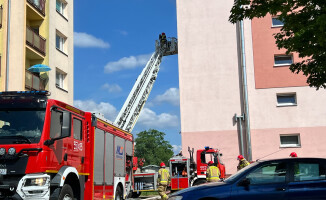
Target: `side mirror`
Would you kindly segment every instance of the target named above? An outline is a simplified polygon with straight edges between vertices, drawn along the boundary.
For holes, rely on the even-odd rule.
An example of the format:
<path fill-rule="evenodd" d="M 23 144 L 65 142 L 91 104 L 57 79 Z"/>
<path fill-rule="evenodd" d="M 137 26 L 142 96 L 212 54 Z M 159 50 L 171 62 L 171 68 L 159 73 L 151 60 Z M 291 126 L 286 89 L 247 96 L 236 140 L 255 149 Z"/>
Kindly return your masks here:
<path fill-rule="evenodd" d="M 49 146 L 54 144 L 54 139 L 49 139 L 45 141 L 44 144 L 44 145 Z"/>
<path fill-rule="evenodd" d="M 62 137 L 69 137 L 71 132 L 71 113 L 69 112 L 63 112 L 62 123 Z"/>
<path fill-rule="evenodd" d="M 237 184 L 240 186 L 242 186 L 246 187 L 250 185 L 250 179 L 246 178 L 242 180 Z"/>

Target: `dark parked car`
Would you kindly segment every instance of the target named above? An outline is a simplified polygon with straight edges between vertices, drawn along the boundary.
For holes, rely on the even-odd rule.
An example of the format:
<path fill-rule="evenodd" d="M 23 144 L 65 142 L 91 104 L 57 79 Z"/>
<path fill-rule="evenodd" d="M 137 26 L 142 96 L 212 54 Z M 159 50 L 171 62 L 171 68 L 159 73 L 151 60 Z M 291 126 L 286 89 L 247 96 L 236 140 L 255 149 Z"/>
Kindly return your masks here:
<path fill-rule="evenodd" d="M 235 174 L 231 176 L 223 182 L 211 183 L 185 189 L 172 194 L 169 198 L 169 200 L 250 200 L 326 200 L 326 178 L 325 173 L 326 163 L 326 159 L 318 158 L 289 158 L 283 159 L 262 161 L 258 161 L 244 168 Z"/>

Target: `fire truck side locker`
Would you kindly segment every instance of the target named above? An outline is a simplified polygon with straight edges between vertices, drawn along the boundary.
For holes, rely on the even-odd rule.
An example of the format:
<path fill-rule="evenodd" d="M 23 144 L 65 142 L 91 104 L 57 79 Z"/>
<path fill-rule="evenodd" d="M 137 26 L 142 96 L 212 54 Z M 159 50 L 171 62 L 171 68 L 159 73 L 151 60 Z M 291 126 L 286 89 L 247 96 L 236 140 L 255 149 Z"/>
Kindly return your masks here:
<path fill-rule="evenodd" d="M 156 172 L 154 173 L 140 173 L 134 174 L 134 192 L 152 191 L 157 191 L 157 183 L 158 173 Z"/>
<path fill-rule="evenodd" d="M 126 169 L 126 156 L 132 157 L 133 153 L 133 140 L 131 134 L 120 129 L 116 127 L 111 124 L 107 123 L 109 121 L 103 121 L 106 119 L 100 119 L 96 117 L 93 117 L 93 121 L 94 119 L 98 120 L 94 123 L 94 153 L 93 151 L 94 159 L 93 163 L 94 167 L 94 199 L 103 198 L 113 197 L 118 195 L 122 198 L 125 198 L 130 190 L 132 185 L 132 180 L 129 178 L 132 177 L 131 170 L 127 172 Z M 128 177 L 128 180 L 125 178 Z"/>

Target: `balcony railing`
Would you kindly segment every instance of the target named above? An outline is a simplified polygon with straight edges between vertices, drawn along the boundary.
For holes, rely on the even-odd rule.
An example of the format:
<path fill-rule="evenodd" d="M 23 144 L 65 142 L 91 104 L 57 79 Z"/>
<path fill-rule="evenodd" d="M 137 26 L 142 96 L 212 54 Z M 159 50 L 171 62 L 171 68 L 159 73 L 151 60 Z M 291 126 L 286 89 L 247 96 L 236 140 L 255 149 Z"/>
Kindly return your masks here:
<path fill-rule="evenodd" d="M 47 1 L 43 0 L 27 0 L 27 2 L 28 2 L 36 9 L 44 16 L 45 16 L 45 2 Z"/>
<path fill-rule="evenodd" d="M 42 54 L 45 55 L 46 53 L 46 39 L 42 37 L 38 34 L 33 31 L 30 27 L 27 27 L 26 32 L 26 43 Z"/>
<path fill-rule="evenodd" d="M 46 80 L 26 70 L 25 77 L 25 88 L 31 90 L 45 90 L 45 84 Z"/>

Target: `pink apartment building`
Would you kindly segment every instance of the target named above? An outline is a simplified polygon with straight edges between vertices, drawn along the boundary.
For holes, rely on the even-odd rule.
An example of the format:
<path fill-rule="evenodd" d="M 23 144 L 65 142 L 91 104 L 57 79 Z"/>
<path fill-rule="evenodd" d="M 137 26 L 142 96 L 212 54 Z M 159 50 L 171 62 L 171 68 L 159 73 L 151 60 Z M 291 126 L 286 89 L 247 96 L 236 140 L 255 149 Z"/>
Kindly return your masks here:
<path fill-rule="evenodd" d="M 272 35 L 280 30 L 282 24 L 276 17 L 270 16 L 258 19 L 244 21 L 242 26 L 229 23 L 228 18 L 234 1 L 228 0 L 177 0 L 178 41 L 179 45 L 179 73 L 182 147 L 183 153 L 187 156 L 188 146 L 198 149 L 207 146 L 218 148 L 222 151 L 227 174 L 236 173 L 237 162 L 236 158 L 239 153 L 251 160 L 288 157 L 291 152 L 296 151 L 300 157 L 326 157 L 326 93 L 324 89 L 317 90 L 306 85 L 306 76 L 294 74 L 288 68 L 291 63 L 299 60 L 297 53 L 287 56 L 284 49 L 279 50 Z"/>

